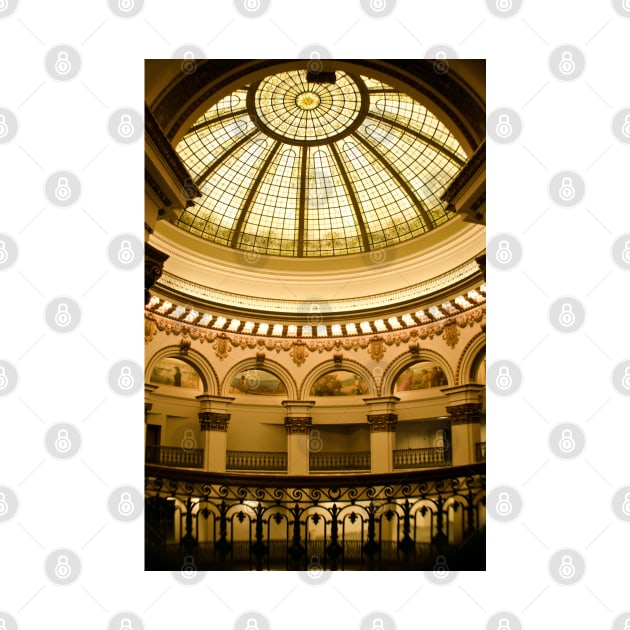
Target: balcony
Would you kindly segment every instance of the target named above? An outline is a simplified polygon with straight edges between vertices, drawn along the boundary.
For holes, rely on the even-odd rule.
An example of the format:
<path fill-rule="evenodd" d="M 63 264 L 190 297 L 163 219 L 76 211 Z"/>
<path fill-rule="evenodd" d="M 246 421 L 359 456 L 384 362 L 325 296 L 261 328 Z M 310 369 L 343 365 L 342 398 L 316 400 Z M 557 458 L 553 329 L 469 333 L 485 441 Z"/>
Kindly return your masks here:
<path fill-rule="evenodd" d="M 430 468 L 450 465 L 450 451 L 443 447 L 434 447 L 430 448 L 422 448 L 398 450 L 394 450 L 393 455 L 393 465 L 394 469 L 407 469 Z"/>
<path fill-rule="evenodd" d="M 234 451 L 229 449 L 226 453 L 226 469 L 232 471 L 268 471 L 287 472 L 287 452 Z"/>
<path fill-rule="evenodd" d="M 187 468 L 203 468 L 203 449 L 188 449 L 166 446 L 147 446 L 145 449 L 145 461 L 149 464 L 156 464 L 161 466 Z"/>
<path fill-rule="evenodd" d="M 311 472 L 354 471 L 369 471 L 371 464 L 371 457 L 370 452 L 329 453 L 321 452 L 309 454 L 309 469 Z"/>
<path fill-rule="evenodd" d="M 485 570 L 485 464 L 385 474 L 362 474 L 345 478 L 334 475 L 303 476 L 243 475 L 168 468 L 148 464 L 146 468 L 145 518 L 146 570 L 270 570 L 431 570 L 439 561 L 452 570 Z"/>

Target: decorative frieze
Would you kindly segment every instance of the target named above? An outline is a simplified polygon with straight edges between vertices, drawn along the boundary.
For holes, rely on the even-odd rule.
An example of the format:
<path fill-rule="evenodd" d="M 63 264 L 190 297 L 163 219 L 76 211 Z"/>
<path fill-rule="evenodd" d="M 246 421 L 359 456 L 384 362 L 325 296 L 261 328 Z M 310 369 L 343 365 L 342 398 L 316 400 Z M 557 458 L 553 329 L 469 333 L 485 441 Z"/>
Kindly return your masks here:
<path fill-rule="evenodd" d="M 454 348 L 456 346 L 460 336 L 459 328 L 455 322 L 451 322 L 445 326 L 444 331 L 442 338 L 445 342 L 450 348 Z"/>
<path fill-rule="evenodd" d="M 305 343 L 301 341 L 297 341 L 293 343 L 290 353 L 290 355 L 293 361 L 298 367 L 302 365 L 305 361 L 309 353 L 307 347 Z"/>
<path fill-rule="evenodd" d="M 230 414 L 226 414 L 206 411 L 198 413 L 201 432 L 202 431 L 221 431 L 225 432 L 227 431 L 230 418 Z"/>
<path fill-rule="evenodd" d="M 288 352 L 296 365 L 301 366 L 310 352 L 331 352 L 367 350 L 373 360 L 379 361 L 388 346 L 398 346 L 409 343 L 416 344 L 421 341 L 441 336 L 446 343 L 453 342 L 455 333 L 455 326 L 459 328 L 471 327 L 478 324 L 485 328 L 485 304 L 474 309 L 430 324 L 385 334 L 376 337 L 364 336 L 318 339 L 297 339 L 257 337 L 233 333 L 218 332 L 163 317 L 149 311 L 145 313 L 145 341 L 150 341 L 158 331 L 170 335 L 189 337 L 200 343 L 211 343 L 218 357 L 224 359 L 233 347 L 261 351 Z"/>
<path fill-rule="evenodd" d="M 389 413 L 384 414 L 367 415 L 367 420 L 370 426 L 370 432 L 393 432 L 396 430 L 397 418 L 398 418 L 397 414 Z"/>
<path fill-rule="evenodd" d="M 285 417 L 284 423 L 288 434 L 308 434 L 310 431 L 312 425 L 312 421 L 311 417 Z"/>
<path fill-rule="evenodd" d="M 464 424 L 477 424 L 481 422 L 482 411 L 482 407 L 481 403 L 465 403 L 458 405 L 450 406 L 446 407 L 446 411 L 451 417 L 451 422 L 453 425 Z"/>
<path fill-rule="evenodd" d="M 380 361 L 383 357 L 386 349 L 385 344 L 383 337 L 378 336 L 370 339 L 368 347 L 368 353 L 374 361 Z"/>

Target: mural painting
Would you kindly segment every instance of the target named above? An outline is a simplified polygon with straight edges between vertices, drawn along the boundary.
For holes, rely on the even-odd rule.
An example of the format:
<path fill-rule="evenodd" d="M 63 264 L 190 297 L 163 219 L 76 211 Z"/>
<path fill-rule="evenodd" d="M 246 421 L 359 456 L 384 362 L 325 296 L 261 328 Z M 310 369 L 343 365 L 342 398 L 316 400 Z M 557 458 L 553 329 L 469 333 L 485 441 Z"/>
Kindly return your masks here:
<path fill-rule="evenodd" d="M 396 391 L 398 392 L 447 386 L 448 382 L 442 368 L 434 363 L 426 361 L 424 361 L 414 364 L 403 371 L 398 378 L 396 384 Z"/>
<path fill-rule="evenodd" d="M 287 392 L 285 385 L 273 374 L 263 370 L 251 369 L 243 372 L 235 376 L 230 383 L 230 394 L 265 395 L 281 395 L 286 396 Z"/>
<path fill-rule="evenodd" d="M 315 383 L 310 392 L 309 396 L 325 396 L 364 395 L 368 393 L 368 386 L 361 377 L 354 373 L 346 371 L 334 371 L 321 376 Z"/>
<path fill-rule="evenodd" d="M 200 377 L 196 370 L 184 362 L 171 358 L 158 360 L 151 373 L 150 380 L 153 383 L 173 386 L 197 390 L 202 389 Z"/>

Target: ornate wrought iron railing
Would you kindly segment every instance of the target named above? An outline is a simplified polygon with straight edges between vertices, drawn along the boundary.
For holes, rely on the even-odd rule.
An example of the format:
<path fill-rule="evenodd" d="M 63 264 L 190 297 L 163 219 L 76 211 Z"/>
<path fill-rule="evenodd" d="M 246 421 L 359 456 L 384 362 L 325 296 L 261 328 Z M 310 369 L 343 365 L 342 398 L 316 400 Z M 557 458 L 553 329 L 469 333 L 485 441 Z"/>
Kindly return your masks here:
<path fill-rule="evenodd" d="M 326 471 L 341 471 L 354 470 L 359 471 L 366 470 L 370 471 L 371 461 L 371 456 L 370 452 L 350 452 L 334 453 L 318 452 L 309 454 L 309 469 L 311 472 Z"/>
<path fill-rule="evenodd" d="M 454 570 L 485 570 L 485 464 L 462 467 L 384 474 L 362 474 L 347 478 L 332 476 L 301 476 L 243 475 L 172 469 L 146 465 L 145 519 L 146 531 L 146 570 L 308 570 L 314 566 L 324 570 L 430 570 L 439 564 Z"/>
<path fill-rule="evenodd" d="M 485 462 L 486 458 L 486 442 L 478 442 L 475 446 L 475 456 L 477 462 Z"/>
<path fill-rule="evenodd" d="M 393 455 L 393 465 L 394 469 L 404 469 L 446 466 L 450 465 L 450 451 L 443 447 L 433 447 L 429 448 L 420 448 L 414 449 L 394 450 Z"/>
<path fill-rule="evenodd" d="M 195 468 L 203 468 L 203 461 L 204 449 L 188 449 L 166 446 L 146 446 L 145 453 L 145 459 L 146 463 L 172 467 Z"/>
<path fill-rule="evenodd" d="M 229 449 L 226 453 L 226 469 L 240 471 L 287 471 L 287 452 L 235 451 Z"/>

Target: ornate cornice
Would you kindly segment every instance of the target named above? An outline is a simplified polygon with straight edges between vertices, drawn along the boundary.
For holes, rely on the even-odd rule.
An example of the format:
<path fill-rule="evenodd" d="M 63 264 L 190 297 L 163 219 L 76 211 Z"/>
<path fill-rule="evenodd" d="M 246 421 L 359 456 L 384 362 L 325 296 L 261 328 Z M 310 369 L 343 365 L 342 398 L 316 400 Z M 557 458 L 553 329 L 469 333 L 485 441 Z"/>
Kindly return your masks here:
<path fill-rule="evenodd" d="M 230 418 L 230 414 L 224 414 L 213 412 L 199 412 L 199 420 L 201 431 L 220 431 L 227 432 Z"/>
<path fill-rule="evenodd" d="M 370 426 L 370 432 L 395 432 L 398 419 L 397 414 L 389 413 L 385 414 L 367 415 L 367 420 Z"/>
<path fill-rule="evenodd" d="M 153 143 L 177 179 L 185 193 L 186 198 L 191 199 L 201 196 L 201 193 L 192 180 L 188 171 L 165 135 L 150 109 L 145 104 L 145 131 L 147 136 Z M 145 178 L 148 174 L 145 169 Z M 167 205 L 171 205 L 170 201 Z"/>
<path fill-rule="evenodd" d="M 481 422 L 482 411 L 482 407 L 481 403 L 467 403 L 463 404 L 446 407 L 446 411 L 451 417 L 451 425 L 468 424 L 477 424 Z"/>
<path fill-rule="evenodd" d="M 237 333 L 229 333 L 198 327 L 159 316 L 149 311 L 145 313 L 145 341 L 150 341 L 159 333 L 188 336 L 194 341 L 212 344 L 218 358 L 225 358 L 232 347 L 253 350 L 266 350 L 270 352 L 290 352 L 294 362 L 301 365 L 306 357 L 307 353 L 338 352 L 342 350 L 353 351 L 368 349 L 373 339 L 373 335 L 365 335 L 319 338 L 312 339 L 263 336 L 250 336 Z M 394 346 L 443 336 L 447 328 L 450 327 L 445 341 L 453 343 L 454 339 L 452 326 L 455 325 L 460 328 L 471 327 L 477 324 L 485 323 L 485 304 L 458 315 L 429 324 L 389 333 L 384 333 L 380 337 L 386 346 Z"/>
<path fill-rule="evenodd" d="M 479 169 L 485 164 L 486 158 L 486 145 L 484 140 L 472 156 L 451 182 L 447 189 L 442 195 L 441 200 L 449 204 L 464 188 Z M 485 201 L 485 193 L 484 198 Z"/>
<path fill-rule="evenodd" d="M 162 274 L 164 262 L 170 257 L 148 243 L 145 243 L 145 305 L 148 304 L 150 298 L 149 291 Z"/>
<path fill-rule="evenodd" d="M 311 431 L 312 421 L 311 417 L 285 417 L 284 424 L 286 428 L 288 434 L 307 434 Z"/>
<path fill-rule="evenodd" d="M 393 306 L 410 309 L 417 306 L 419 300 L 441 300 L 446 290 L 450 293 L 479 277 L 479 267 L 476 259 L 470 259 L 456 268 L 433 278 L 401 289 L 377 294 L 346 299 L 328 300 L 321 305 L 321 321 L 330 319 L 329 314 L 349 313 L 358 312 L 364 313 L 378 309 L 385 305 L 389 310 Z M 207 307 L 215 304 L 224 307 L 233 307 L 251 312 L 274 313 L 281 316 L 288 313 L 310 314 L 314 302 L 307 300 L 283 300 L 250 296 L 233 293 L 190 281 L 167 272 L 161 278 L 160 287 L 173 296 L 189 301 L 192 299 Z M 316 279 L 301 279 L 294 281 L 301 285 L 308 284 L 318 285 L 321 281 Z M 182 256 L 178 251 L 177 256 L 186 262 L 194 262 L 192 258 Z"/>
<path fill-rule="evenodd" d="M 173 201 L 169 198 L 155 179 L 148 170 L 145 169 L 145 181 L 147 184 L 154 192 L 159 199 L 164 205 L 165 207 L 169 207 L 173 205 Z M 151 233 L 154 231 L 151 229 Z M 145 226 L 147 225 L 145 222 Z"/>

